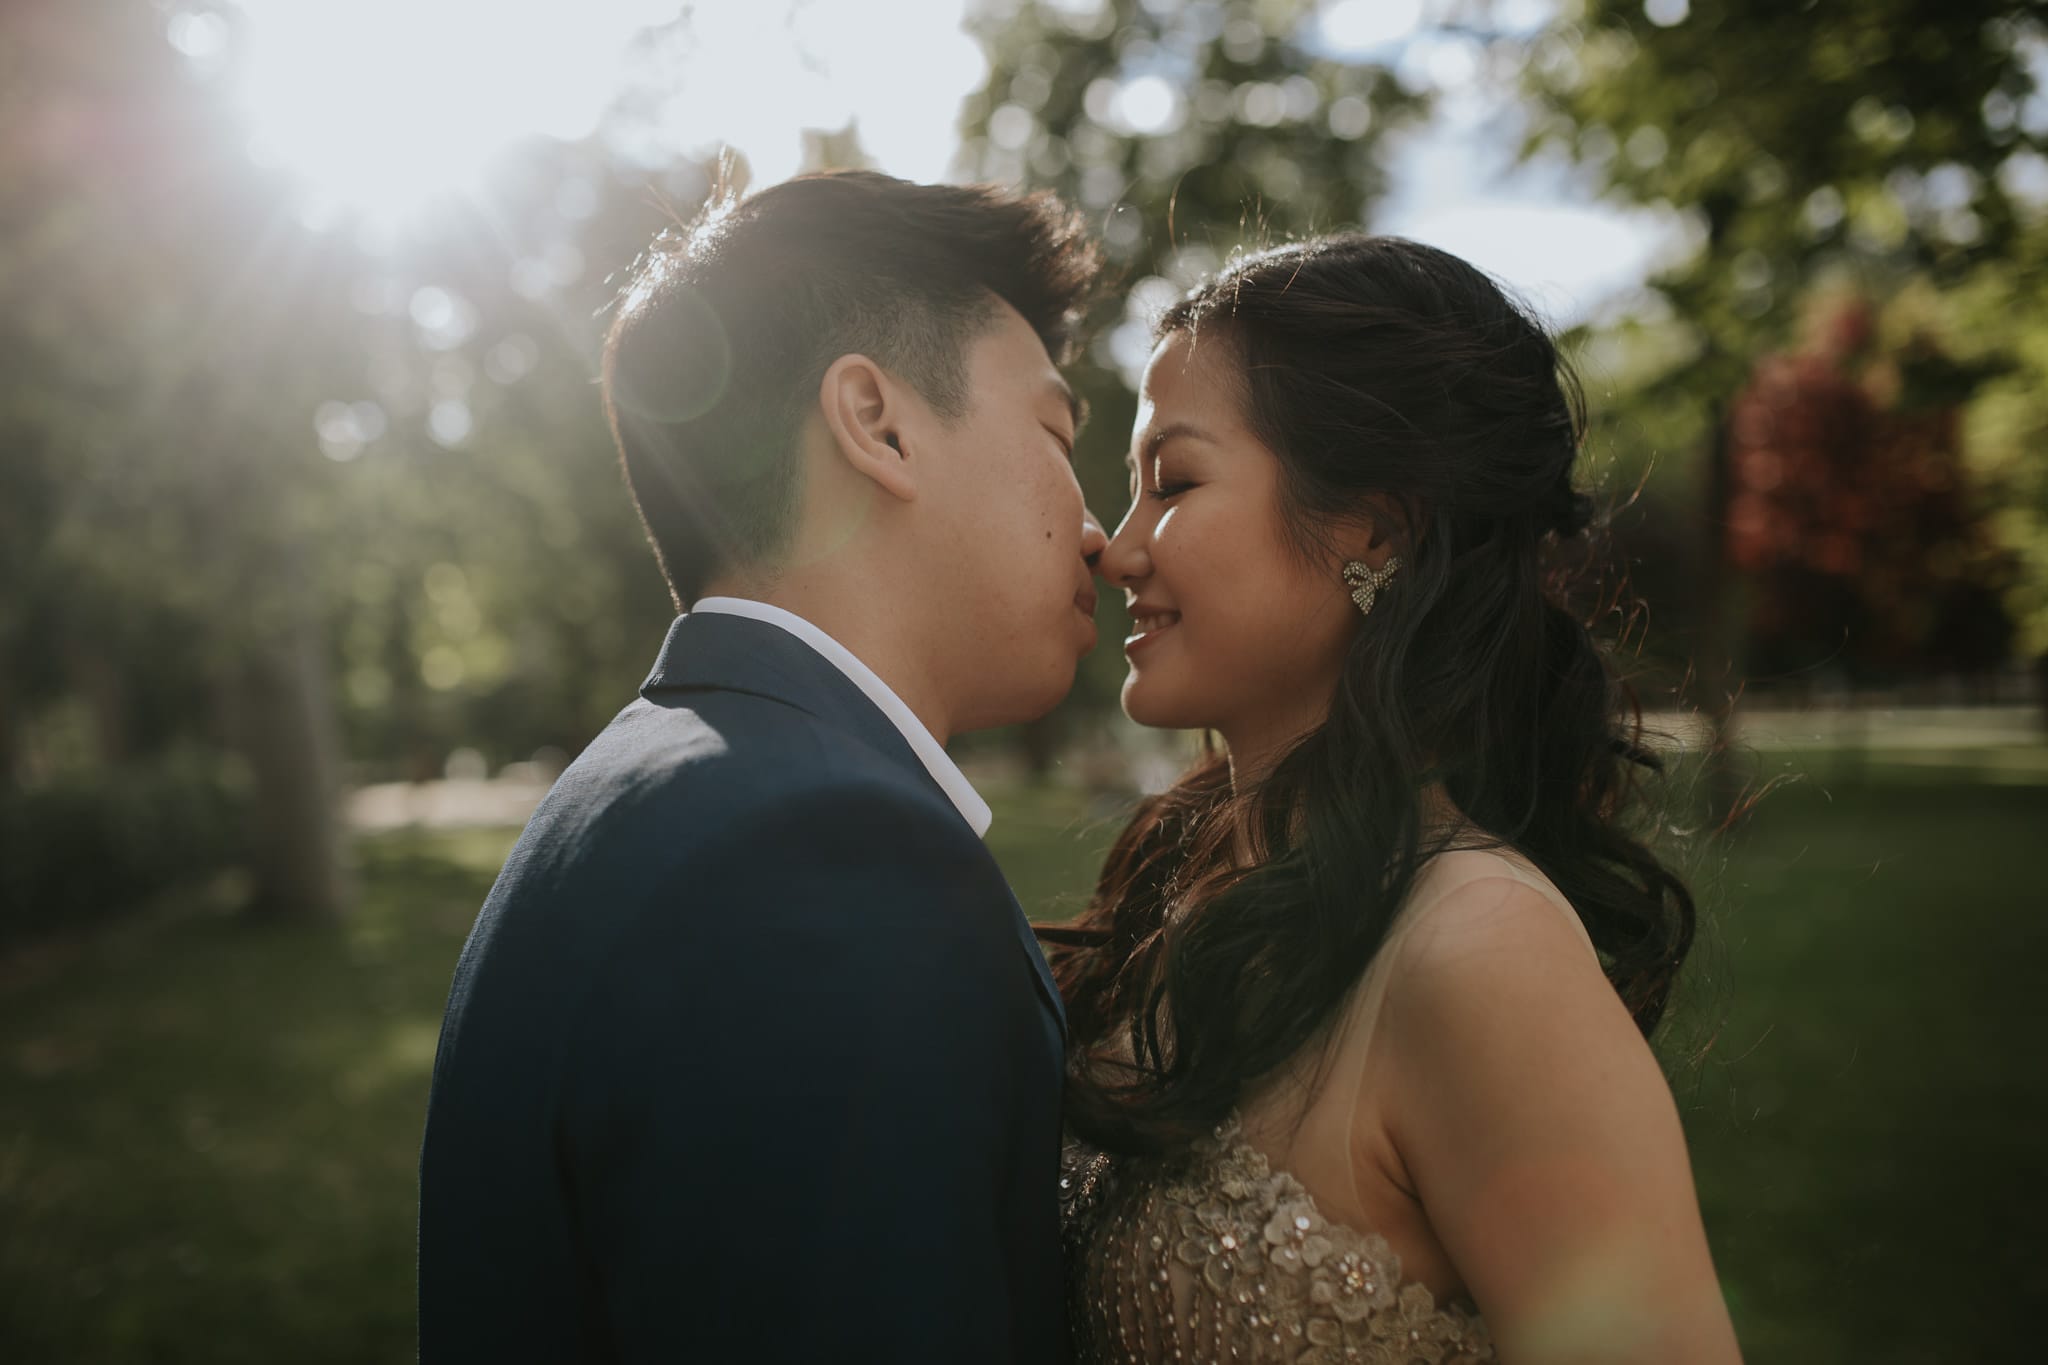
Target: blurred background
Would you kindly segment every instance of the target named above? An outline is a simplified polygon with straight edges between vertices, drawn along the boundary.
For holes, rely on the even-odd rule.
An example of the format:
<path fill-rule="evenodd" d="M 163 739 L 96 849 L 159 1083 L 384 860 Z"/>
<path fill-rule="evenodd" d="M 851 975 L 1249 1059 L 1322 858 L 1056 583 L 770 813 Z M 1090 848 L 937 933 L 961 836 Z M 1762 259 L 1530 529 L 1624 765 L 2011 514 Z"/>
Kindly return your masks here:
<path fill-rule="evenodd" d="M 1357 225 L 1446 246 L 1517 286 L 1568 337 L 1594 416 L 1584 475 L 1608 507 L 1604 621 L 1675 764 L 1661 835 L 1700 892 L 1706 927 L 1661 1050 L 1687 1122 L 1709 1234 L 1752 1362 L 2028 1360 L 2048 1301 L 2039 1191 L 2048 1139 L 2041 872 L 2048 777 L 2048 23 L 2018 0 L 807 0 L 10 0 L 0 11 L 0 1358 L 22 1363 L 411 1359 L 414 1162 L 440 1011 L 459 944 L 519 825 L 555 772 L 635 693 L 672 612 L 616 474 L 592 376 L 619 272 L 722 174 L 752 186 L 833 165 L 1056 189 L 1086 210 L 1120 274 L 1074 377 L 1094 407 L 1079 459 L 1093 507 L 1113 522 L 1150 312 L 1243 246 Z M 1106 647 L 1047 721 L 956 746 L 998 813 L 990 840 L 1034 916 L 1071 915 L 1135 795 L 1170 782 L 1192 739 L 1137 732 L 1115 708 L 1123 661 Z"/>

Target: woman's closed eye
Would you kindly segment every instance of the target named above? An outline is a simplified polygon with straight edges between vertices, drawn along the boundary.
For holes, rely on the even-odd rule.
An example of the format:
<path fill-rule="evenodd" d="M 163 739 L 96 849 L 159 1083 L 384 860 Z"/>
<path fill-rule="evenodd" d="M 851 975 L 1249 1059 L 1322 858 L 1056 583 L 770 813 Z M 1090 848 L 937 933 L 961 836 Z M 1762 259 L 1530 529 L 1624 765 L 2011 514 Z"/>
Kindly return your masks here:
<path fill-rule="evenodd" d="M 1147 491 L 1147 495 L 1161 501 L 1167 501 L 1196 487 L 1195 483 L 1183 481 L 1167 481 Z"/>

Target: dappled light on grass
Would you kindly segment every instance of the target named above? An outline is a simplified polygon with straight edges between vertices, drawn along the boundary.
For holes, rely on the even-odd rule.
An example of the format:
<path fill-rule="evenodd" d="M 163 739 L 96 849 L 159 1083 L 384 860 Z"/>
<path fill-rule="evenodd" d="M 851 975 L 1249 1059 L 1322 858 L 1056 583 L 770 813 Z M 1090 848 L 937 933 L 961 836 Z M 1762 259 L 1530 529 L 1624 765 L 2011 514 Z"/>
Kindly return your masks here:
<path fill-rule="evenodd" d="M 0 989 L 0 1280 L 10 1287 L 10 1315 L 0 1319 L 0 1360 L 392 1362 L 411 1360 L 415 1167 L 433 1045 L 457 952 L 513 835 L 502 830 L 383 834 L 361 845 L 362 910 L 338 928 L 256 928 L 204 913 L 108 935 L 51 970 Z M 1709 1236 L 1751 1361 L 1991 1358 L 2026 1332 L 2009 1284 L 2040 1215 L 2031 1172 L 2048 1095 L 2036 1071 L 2007 1061 L 2047 983 L 2034 945 L 2035 894 L 2010 869 L 2048 821 L 2048 784 L 1894 783 L 1877 767 L 1856 778 L 1816 773 L 1769 796 L 1743 831 L 1696 860 L 1709 923 L 1663 1048 L 1691 1143 Z M 1052 786 L 996 792 L 991 845 L 1033 918 L 1066 918 L 1078 909 L 1123 814 Z"/>
<path fill-rule="evenodd" d="M 115 934 L 75 955 L 64 968 L 0 993 L 0 1114 L 0 1280 L 10 1285 L 10 1316 L 0 1324 L 0 1357 L 19 1360 L 396 1361 L 411 1358 L 412 1228 L 418 1136 L 442 1004 L 460 944 L 513 835 L 505 830 L 432 836 L 394 835 L 362 846 L 362 906 L 342 926 L 258 927 L 205 915 L 154 923 L 146 939 Z"/>
<path fill-rule="evenodd" d="M 364 1048 L 361 1056 L 340 1075 L 335 1084 L 335 1096 L 347 1102 L 359 1102 L 389 1087 L 416 1087 L 431 1075 L 438 1040 L 439 1023 L 413 1019 L 392 1025 Z"/>

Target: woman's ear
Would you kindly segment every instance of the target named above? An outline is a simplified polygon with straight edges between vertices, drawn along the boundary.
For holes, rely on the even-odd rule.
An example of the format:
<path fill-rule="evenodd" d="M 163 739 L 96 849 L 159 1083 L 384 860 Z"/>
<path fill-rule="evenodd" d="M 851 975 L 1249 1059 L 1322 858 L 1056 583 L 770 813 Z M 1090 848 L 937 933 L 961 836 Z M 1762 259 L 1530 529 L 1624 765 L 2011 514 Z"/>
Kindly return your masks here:
<path fill-rule="evenodd" d="M 903 445 L 902 420 L 907 399 L 904 389 L 874 361 L 860 354 L 847 354 L 834 361 L 821 380 L 819 398 L 821 412 L 837 453 L 849 468 L 903 502 L 916 500 L 918 473 Z"/>
<path fill-rule="evenodd" d="M 1410 508 L 1390 494 L 1376 493 L 1365 496 L 1360 514 L 1346 522 L 1339 538 L 1339 546 L 1347 562 L 1356 561 L 1375 571 L 1383 567 L 1388 558 L 1401 552 L 1415 540 L 1415 524 Z"/>

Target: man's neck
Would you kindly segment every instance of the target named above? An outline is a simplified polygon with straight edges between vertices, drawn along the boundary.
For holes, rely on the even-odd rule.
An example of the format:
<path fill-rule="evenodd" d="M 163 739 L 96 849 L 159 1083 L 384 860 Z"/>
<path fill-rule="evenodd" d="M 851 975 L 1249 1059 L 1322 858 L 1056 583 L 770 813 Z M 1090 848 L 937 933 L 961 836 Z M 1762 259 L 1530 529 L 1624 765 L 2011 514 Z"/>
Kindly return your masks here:
<path fill-rule="evenodd" d="M 772 585 L 726 581 L 708 585 L 702 597 L 724 596 L 761 603 L 789 612 L 823 632 L 862 663 L 889 687 L 942 747 L 951 737 L 951 715 L 931 685 L 931 674 L 916 643 L 905 639 L 885 617 L 846 601 L 843 594 L 803 590 L 801 586 L 785 582 Z"/>

